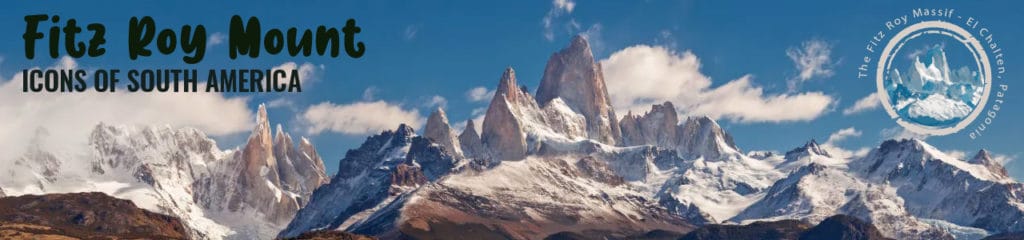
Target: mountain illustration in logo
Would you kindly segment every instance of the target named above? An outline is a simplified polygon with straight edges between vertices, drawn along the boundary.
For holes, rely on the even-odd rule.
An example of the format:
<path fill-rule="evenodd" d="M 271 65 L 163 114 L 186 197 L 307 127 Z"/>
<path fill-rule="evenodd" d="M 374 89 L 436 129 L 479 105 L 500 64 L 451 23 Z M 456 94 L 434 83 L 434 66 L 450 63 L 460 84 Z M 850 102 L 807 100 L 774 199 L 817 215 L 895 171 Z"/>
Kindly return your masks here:
<path fill-rule="evenodd" d="M 951 69 L 945 53 L 942 46 L 935 46 L 930 48 L 923 54 L 914 58 L 908 69 L 903 72 L 896 68 L 892 69 L 885 89 L 890 97 L 887 104 L 891 104 L 901 118 L 920 125 L 939 128 L 955 125 L 973 112 L 982 97 L 985 84 L 981 79 L 978 73 L 966 66 L 962 66 L 956 69 Z"/>

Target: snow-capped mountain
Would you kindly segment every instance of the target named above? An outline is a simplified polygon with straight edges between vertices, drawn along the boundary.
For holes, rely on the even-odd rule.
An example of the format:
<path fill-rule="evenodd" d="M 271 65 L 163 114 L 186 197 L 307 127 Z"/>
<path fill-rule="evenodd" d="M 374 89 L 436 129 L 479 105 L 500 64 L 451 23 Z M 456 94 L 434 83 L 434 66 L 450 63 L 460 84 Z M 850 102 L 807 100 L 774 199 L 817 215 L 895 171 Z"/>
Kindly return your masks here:
<path fill-rule="evenodd" d="M 654 105 L 648 113 L 628 113 L 619 120 L 609 105 L 600 65 L 595 64 L 586 39 L 578 37 L 550 58 L 535 97 L 517 83 L 515 71 L 508 67 L 501 76 L 479 133 L 471 121 L 456 138 L 442 109 L 432 113 L 422 137 L 405 125 L 370 137 L 359 148 L 350 150 L 340 162 L 339 174 L 314 192 L 310 201 L 279 236 L 288 237 L 315 230 L 336 229 L 388 238 L 431 238 L 455 236 L 486 239 L 537 239 L 555 235 L 630 237 L 660 231 L 682 233 L 710 223 L 741 224 L 761 220 L 794 219 L 814 224 L 839 213 L 849 215 L 876 225 L 885 236 L 900 239 L 976 239 L 992 233 L 1020 231 L 1024 200 L 1021 185 L 1005 175 L 1005 170 L 984 151 L 971 160 L 956 159 L 919 140 L 887 141 L 863 157 L 836 156 L 814 141 L 780 155 L 765 151 L 744 155 L 728 133 L 715 120 L 701 116 L 680 116 L 671 102 Z"/>
<path fill-rule="evenodd" d="M 296 147 L 289 135 L 278 128 L 276 137 L 272 138 L 265 107 L 261 105 L 257 115 L 257 125 L 245 146 L 227 151 L 220 150 L 215 142 L 199 130 L 188 128 L 175 129 L 170 127 L 97 125 L 82 146 L 49 146 L 42 143 L 49 137 L 45 130 L 38 131 L 29 150 L 15 161 L 14 166 L 5 169 L 0 183 L 9 195 L 100 191 L 115 197 L 130 200 L 145 209 L 181 218 L 193 239 L 264 239 L 273 237 L 308 200 L 314 189 L 327 182 L 322 162 L 311 143 L 303 137 Z"/>

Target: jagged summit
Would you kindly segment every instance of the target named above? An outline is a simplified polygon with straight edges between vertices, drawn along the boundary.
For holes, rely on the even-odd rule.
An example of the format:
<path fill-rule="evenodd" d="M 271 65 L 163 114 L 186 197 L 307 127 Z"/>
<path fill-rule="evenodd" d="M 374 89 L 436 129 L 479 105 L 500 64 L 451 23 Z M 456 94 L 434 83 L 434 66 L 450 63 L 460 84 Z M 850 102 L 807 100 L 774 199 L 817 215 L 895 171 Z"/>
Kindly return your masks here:
<path fill-rule="evenodd" d="M 458 140 L 462 149 L 464 155 L 469 158 L 479 158 L 483 155 L 485 150 L 480 137 L 476 129 L 475 123 L 472 119 L 468 119 L 466 125 L 466 126 L 462 133 L 458 136 Z"/>
<path fill-rule="evenodd" d="M 461 157 L 463 154 L 460 144 L 453 130 L 449 124 L 446 114 L 442 108 L 439 107 L 431 113 L 424 129 L 424 136 L 441 145 L 450 154 L 454 156 Z"/>
<path fill-rule="evenodd" d="M 1000 177 L 1005 178 L 1010 178 L 1008 172 L 1002 164 L 994 159 L 989 151 L 982 149 L 975 154 L 976 155 L 967 161 L 970 163 L 975 164 L 979 164 L 983 166 L 993 173 Z"/>
<path fill-rule="evenodd" d="M 662 104 L 657 104 L 652 106 L 650 111 L 642 115 L 635 115 L 631 112 L 627 113 L 619 122 L 620 127 L 622 134 L 622 145 L 626 146 L 643 145 L 650 145 L 672 147 L 678 145 L 677 126 L 679 119 L 675 107 L 671 102 L 666 101 Z"/>
<path fill-rule="evenodd" d="M 829 157 L 832 157 L 832 155 L 820 146 L 815 139 L 812 139 L 806 143 L 802 146 L 786 152 L 785 157 L 788 161 L 791 161 L 799 158 L 808 156 L 813 155 Z"/>
<path fill-rule="evenodd" d="M 589 138 L 611 145 L 617 145 L 621 137 L 616 115 L 613 109 L 600 65 L 596 63 L 592 52 L 586 39 L 580 36 L 576 36 L 568 47 L 552 55 L 548 62 L 536 94 L 537 103 L 542 107 L 549 105 L 553 99 L 560 98 L 567 106 L 586 117 L 586 128 Z"/>

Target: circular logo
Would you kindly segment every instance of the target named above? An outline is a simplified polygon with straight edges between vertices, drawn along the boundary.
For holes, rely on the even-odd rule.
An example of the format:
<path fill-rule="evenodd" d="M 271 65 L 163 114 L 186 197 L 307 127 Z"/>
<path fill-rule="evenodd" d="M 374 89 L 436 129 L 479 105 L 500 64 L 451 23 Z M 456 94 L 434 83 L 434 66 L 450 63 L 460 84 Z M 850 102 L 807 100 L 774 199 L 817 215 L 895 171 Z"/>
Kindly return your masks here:
<path fill-rule="evenodd" d="M 992 85 L 992 74 L 988 56 L 981 42 L 962 27 L 945 21 L 924 21 L 908 26 L 894 35 L 884 48 L 878 62 L 876 79 L 879 98 L 888 114 L 901 126 L 914 132 L 931 135 L 945 135 L 957 132 L 969 125 L 984 110 Z"/>

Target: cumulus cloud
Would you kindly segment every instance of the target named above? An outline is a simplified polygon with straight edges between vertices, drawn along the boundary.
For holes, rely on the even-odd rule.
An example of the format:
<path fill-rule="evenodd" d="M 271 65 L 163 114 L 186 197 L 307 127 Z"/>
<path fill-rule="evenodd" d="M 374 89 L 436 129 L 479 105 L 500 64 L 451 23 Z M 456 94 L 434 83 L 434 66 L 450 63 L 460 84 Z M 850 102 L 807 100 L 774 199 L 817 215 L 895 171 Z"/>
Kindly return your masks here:
<path fill-rule="evenodd" d="M 799 75 L 789 81 L 789 86 L 792 91 L 801 82 L 809 80 L 815 77 L 829 77 L 834 74 L 833 67 L 834 64 L 831 58 L 831 44 L 822 40 L 816 39 L 812 39 L 802 43 L 800 46 L 787 49 L 786 54 L 793 62 Z"/>
<path fill-rule="evenodd" d="M 637 112 L 645 111 L 650 105 L 668 101 L 673 102 L 685 115 L 704 115 L 718 119 L 727 119 L 744 123 L 765 122 L 808 121 L 817 118 L 829 110 L 834 101 L 833 97 L 820 92 L 812 92 L 777 94 L 766 94 L 763 88 L 754 85 L 752 75 L 746 75 L 717 87 L 712 87 L 712 79 L 700 72 L 701 64 L 697 56 L 688 51 L 679 53 L 662 46 L 637 45 L 617 51 L 601 62 L 608 88 L 615 90 L 610 92 L 613 106 L 620 112 L 632 111 Z"/>
<path fill-rule="evenodd" d="M 319 78 L 316 71 L 318 67 L 308 62 L 300 65 L 294 62 L 286 62 L 271 69 L 275 70 L 284 70 L 286 73 L 284 79 L 288 79 L 292 77 L 290 75 L 293 70 L 298 70 L 299 78 L 302 82 L 303 87 L 307 86 L 311 83 L 319 80 Z M 320 65 L 319 68 L 323 69 L 323 65 Z"/>
<path fill-rule="evenodd" d="M 99 123 L 123 125 L 169 125 L 175 127 L 193 127 L 213 136 L 222 136 L 249 131 L 254 124 L 254 116 L 247 105 L 247 99 L 241 97 L 229 98 L 217 93 L 132 93 L 122 90 L 115 93 L 93 91 L 90 87 L 86 92 L 66 93 L 22 93 L 22 76 L 20 72 L 9 80 L 0 83 L 0 149 L 9 156 L 17 156 L 25 149 L 25 145 L 38 129 L 44 129 L 48 132 L 53 144 L 69 146 L 79 145 L 87 140 L 88 135 Z M 63 57 L 50 69 L 80 69 L 72 58 Z"/>
<path fill-rule="evenodd" d="M 495 94 L 495 90 L 488 90 L 486 87 L 481 86 L 470 89 L 466 92 L 466 96 L 469 101 L 474 102 L 483 102 L 492 99 L 494 94 Z"/>
<path fill-rule="evenodd" d="M 417 129 L 426 121 L 416 109 L 406 109 L 399 105 L 383 101 L 362 101 L 349 104 L 337 104 L 330 102 L 323 102 L 309 107 L 299 116 L 300 124 L 304 125 L 307 133 L 315 135 L 327 131 L 350 135 L 363 135 L 375 133 L 385 130 L 394 128 L 403 123 Z"/>
<path fill-rule="evenodd" d="M 858 100 L 851 106 L 843 110 L 843 115 L 850 115 L 870 110 L 876 109 L 882 105 L 878 97 L 877 93 L 872 93 L 867 96 Z"/>
<path fill-rule="evenodd" d="M 862 132 L 853 127 L 848 127 L 850 128 L 845 128 L 831 134 L 827 140 L 825 144 L 834 144 L 851 137 L 858 137 L 862 135 Z"/>

